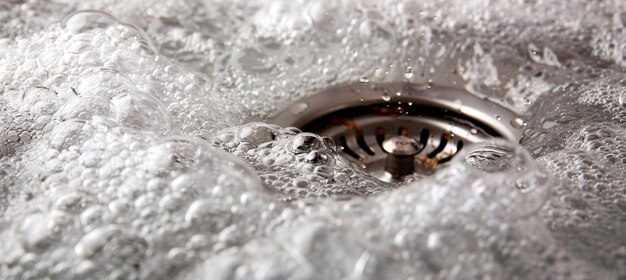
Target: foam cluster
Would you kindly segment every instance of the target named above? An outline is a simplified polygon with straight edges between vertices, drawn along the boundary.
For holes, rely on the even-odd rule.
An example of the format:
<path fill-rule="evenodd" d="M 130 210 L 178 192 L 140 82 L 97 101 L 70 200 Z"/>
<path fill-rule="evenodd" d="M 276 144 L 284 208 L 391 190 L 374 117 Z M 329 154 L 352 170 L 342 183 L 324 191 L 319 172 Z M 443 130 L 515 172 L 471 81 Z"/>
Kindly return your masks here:
<path fill-rule="evenodd" d="M 626 20 L 624 3 L 604 1 L 590 5 L 584 0 L 559 3 L 548 1 L 363 1 L 145 1 L 14 0 L 0 4 L 0 279 L 423 279 L 516 279 L 620 279 L 626 277 L 626 146 L 626 83 L 623 78 Z M 434 175 L 402 185 L 382 183 L 339 155 L 335 143 L 329 138 L 290 127 L 279 127 L 265 122 L 292 101 L 328 87 L 356 81 L 366 83 L 397 81 L 458 87 L 506 106 L 523 116 L 527 130 L 520 144 L 497 141 L 466 147 Z"/>

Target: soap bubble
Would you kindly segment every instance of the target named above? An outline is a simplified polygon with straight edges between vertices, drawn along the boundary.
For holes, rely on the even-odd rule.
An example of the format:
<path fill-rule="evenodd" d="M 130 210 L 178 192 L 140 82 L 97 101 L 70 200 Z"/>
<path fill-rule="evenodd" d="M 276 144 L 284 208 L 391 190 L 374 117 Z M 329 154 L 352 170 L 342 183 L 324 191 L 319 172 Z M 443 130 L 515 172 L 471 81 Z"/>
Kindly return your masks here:
<path fill-rule="evenodd" d="M 195 140 L 182 137 L 173 137 L 167 139 L 161 143 L 153 146 L 148 149 L 148 158 L 145 165 L 154 171 L 166 173 L 170 171 L 192 167 L 197 164 L 200 156 L 200 150 Z"/>
<path fill-rule="evenodd" d="M 453 160 L 458 163 L 479 170 L 477 179 L 471 183 L 471 189 L 482 197 L 490 201 L 490 213 L 521 218 L 533 214 L 541 208 L 550 195 L 550 187 L 551 177 L 542 166 L 532 159 L 529 153 L 519 146 L 503 141 L 495 141 L 489 143 L 467 147 Z M 484 176 L 478 176 L 481 172 Z"/>
<path fill-rule="evenodd" d="M 167 133 L 171 128 L 171 121 L 168 113 L 164 105 L 157 99 L 149 95 L 137 92 L 133 93 L 124 92 L 113 96 L 111 100 L 111 113 L 115 121 L 121 125 L 136 129 L 154 131 L 158 133 Z"/>
<path fill-rule="evenodd" d="M 325 147 L 324 140 L 319 136 L 312 133 L 308 133 L 300 133 L 292 137 L 292 138 L 287 145 L 286 149 L 290 152 L 296 154 L 307 153 L 315 149 L 323 148 Z"/>
<path fill-rule="evenodd" d="M 231 223 L 233 218 L 231 213 L 226 209 L 222 209 L 216 201 L 198 200 L 191 204 L 185 215 L 185 221 L 193 225 L 193 226 L 205 228 L 209 231 L 213 232 L 217 232 L 223 229 Z"/>
<path fill-rule="evenodd" d="M 135 91 L 136 89 L 133 81 L 126 77 L 117 70 L 105 68 L 94 68 L 88 70 L 81 74 L 74 88 L 77 95 L 95 95 L 109 98 L 118 93 L 130 91 Z"/>
<path fill-rule="evenodd" d="M 308 164 L 309 163 L 316 165 L 331 165 L 331 167 L 334 163 L 334 159 L 333 155 L 329 152 L 325 150 L 313 150 L 306 154 L 305 160 Z"/>
<path fill-rule="evenodd" d="M 72 119 L 60 123 L 56 125 L 50 133 L 49 142 L 50 147 L 56 149 L 61 150 L 69 148 L 70 146 L 78 144 L 91 134 L 88 126 L 86 122 L 81 120 Z"/>
<path fill-rule="evenodd" d="M 260 123 L 249 123 L 249 124 L 242 126 L 237 132 L 236 136 L 238 140 L 244 143 L 249 143 L 257 146 L 261 144 L 275 140 L 277 136 L 276 128 L 266 124 Z"/>
<path fill-rule="evenodd" d="M 62 106 L 57 114 L 57 120 L 61 122 L 72 119 L 76 119 L 88 121 L 94 116 L 109 116 L 109 102 L 106 98 L 97 96 L 77 96 L 70 99 L 64 104 Z"/>
<path fill-rule="evenodd" d="M 35 87 L 27 90 L 22 94 L 21 101 L 22 104 L 20 109 L 27 112 L 37 116 L 44 115 L 51 115 L 56 112 L 59 106 L 59 101 L 56 92 L 47 88 L 43 87 Z"/>
<path fill-rule="evenodd" d="M 105 12 L 97 10 L 86 10 L 82 11 L 79 11 L 69 15 L 63 20 L 62 26 L 68 31 L 72 33 L 80 33 L 88 31 L 94 29 L 100 29 L 108 27 L 120 23 L 115 17 Z"/>

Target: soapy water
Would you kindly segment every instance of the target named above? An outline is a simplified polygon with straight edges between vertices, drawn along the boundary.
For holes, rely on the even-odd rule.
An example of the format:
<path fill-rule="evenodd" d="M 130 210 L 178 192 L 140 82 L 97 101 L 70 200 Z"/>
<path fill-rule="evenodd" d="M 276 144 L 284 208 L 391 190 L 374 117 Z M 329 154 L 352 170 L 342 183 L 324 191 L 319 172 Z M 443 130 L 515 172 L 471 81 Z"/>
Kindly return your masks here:
<path fill-rule="evenodd" d="M 626 277 L 626 44 L 626 5 L 619 1 L 589 4 L 585 1 L 424 1 L 379 3 L 355 1 L 123 1 L 16 1 L 0 2 L 0 188 L 0 276 L 4 279 L 355 279 L 621 279 Z M 293 101 L 324 88 L 355 81 L 366 83 L 401 81 L 459 87 L 523 114 L 527 129 L 521 145 L 499 141 L 469 146 L 432 176 L 399 186 L 380 182 L 338 155 L 333 140 L 291 128 L 279 127 L 263 122 Z"/>

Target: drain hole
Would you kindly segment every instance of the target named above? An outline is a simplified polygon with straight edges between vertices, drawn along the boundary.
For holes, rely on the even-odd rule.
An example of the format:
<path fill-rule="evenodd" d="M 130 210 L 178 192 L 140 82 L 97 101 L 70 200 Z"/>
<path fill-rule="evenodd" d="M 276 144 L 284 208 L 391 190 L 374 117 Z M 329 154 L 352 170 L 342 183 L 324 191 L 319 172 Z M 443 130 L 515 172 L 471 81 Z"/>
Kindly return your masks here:
<path fill-rule="evenodd" d="M 341 149 L 341 151 L 347 155 L 352 157 L 357 160 L 360 160 L 360 156 L 348 147 L 347 142 L 345 136 L 340 136 L 338 139 L 337 143 L 338 145 Z"/>
<path fill-rule="evenodd" d="M 419 141 L 421 145 L 421 146 L 425 148 L 428 142 L 429 138 L 429 134 L 430 134 L 428 129 L 425 128 L 421 131 Z"/>
<path fill-rule="evenodd" d="M 382 127 L 377 127 L 375 131 L 375 137 L 377 142 L 381 148 L 382 150 L 383 148 L 383 142 L 385 139 L 385 129 Z"/>
<path fill-rule="evenodd" d="M 428 155 L 429 158 L 433 158 L 438 154 L 443 151 L 448 142 L 448 140 L 446 134 L 443 134 L 440 140 L 439 146 L 434 150 L 430 153 Z"/>
<path fill-rule="evenodd" d="M 362 130 L 358 130 L 356 136 L 357 143 L 368 155 L 372 156 L 375 154 L 367 144 L 365 141 L 363 132 Z"/>
<path fill-rule="evenodd" d="M 440 160 L 438 160 L 438 164 L 442 164 L 447 162 L 451 160 L 452 158 L 452 156 L 448 157 L 447 157 Z"/>
<path fill-rule="evenodd" d="M 399 127 L 398 131 L 398 135 L 403 136 L 409 136 L 409 132 L 408 128 L 404 127 Z"/>
<path fill-rule="evenodd" d="M 445 163 L 449 161 L 461 150 L 463 146 L 463 142 L 462 141 L 458 141 L 457 146 L 457 148 L 455 152 L 451 155 L 438 161 L 440 163 L 438 164 L 442 164 Z"/>

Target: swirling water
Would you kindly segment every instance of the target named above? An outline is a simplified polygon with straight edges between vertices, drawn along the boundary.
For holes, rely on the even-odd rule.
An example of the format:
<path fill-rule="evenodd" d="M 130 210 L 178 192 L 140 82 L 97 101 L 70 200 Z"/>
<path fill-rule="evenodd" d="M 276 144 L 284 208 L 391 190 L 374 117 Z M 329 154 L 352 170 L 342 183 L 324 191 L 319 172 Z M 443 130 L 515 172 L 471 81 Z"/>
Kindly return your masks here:
<path fill-rule="evenodd" d="M 0 3 L 0 273 L 2 279 L 424 279 L 626 279 L 626 4 L 620 1 L 491 1 L 240 1 L 184 0 L 144 1 L 12 0 Z M 523 116 L 527 130 L 520 145 L 500 141 L 469 147 L 435 175 L 401 186 L 382 183 L 340 157 L 332 140 L 316 135 L 263 122 L 293 101 L 324 88 L 355 81 L 366 83 L 401 81 L 458 87 L 502 104 Z"/>

